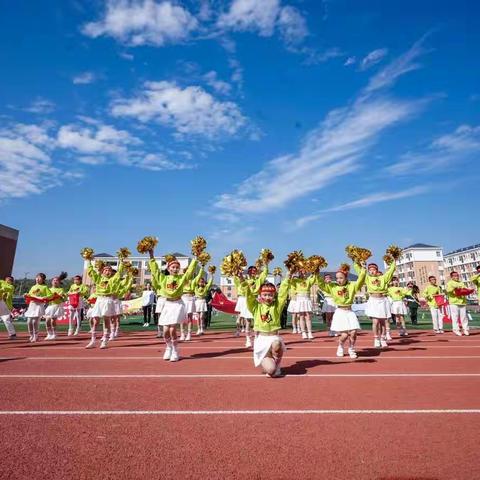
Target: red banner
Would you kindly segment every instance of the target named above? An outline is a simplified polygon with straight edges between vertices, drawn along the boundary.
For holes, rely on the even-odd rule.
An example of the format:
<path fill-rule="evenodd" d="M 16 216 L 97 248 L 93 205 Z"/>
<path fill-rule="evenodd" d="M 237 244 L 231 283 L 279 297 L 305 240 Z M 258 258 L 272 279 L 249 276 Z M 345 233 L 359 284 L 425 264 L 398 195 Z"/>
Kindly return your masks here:
<path fill-rule="evenodd" d="M 217 310 L 229 314 L 234 315 L 236 314 L 235 310 L 236 302 L 230 300 L 222 293 L 215 292 L 213 296 L 211 302 L 211 306 Z"/>

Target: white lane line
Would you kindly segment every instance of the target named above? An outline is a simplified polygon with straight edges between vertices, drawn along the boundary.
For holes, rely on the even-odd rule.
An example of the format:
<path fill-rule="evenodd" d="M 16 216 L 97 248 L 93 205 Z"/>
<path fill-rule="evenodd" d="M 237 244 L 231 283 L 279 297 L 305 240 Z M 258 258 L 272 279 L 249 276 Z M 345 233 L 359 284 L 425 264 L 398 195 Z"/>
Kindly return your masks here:
<path fill-rule="evenodd" d="M 42 360 L 47 361 L 60 360 L 64 361 L 68 360 L 76 362 L 80 360 L 96 361 L 101 360 L 163 360 L 162 355 L 152 356 L 104 356 L 100 353 L 99 356 L 90 356 L 86 357 L 80 356 L 76 357 L 72 356 L 67 357 L 61 356 L 10 357 L 0 357 L 0 361 L 5 360 L 22 360 L 35 361 Z M 380 360 L 410 360 L 415 359 L 419 360 L 428 359 L 446 360 L 455 359 L 480 359 L 480 355 L 463 355 L 453 356 L 449 355 L 437 356 L 425 356 L 427 355 L 411 356 L 405 355 L 387 356 L 387 352 L 377 356 L 362 356 L 360 351 L 359 356 L 357 360 L 371 359 Z M 252 360 L 252 355 L 236 356 L 212 356 L 208 357 L 198 357 L 184 356 L 183 360 L 198 360 L 203 359 L 226 360 Z M 325 359 L 334 359 L 340 362 L 355 362 L 348 357 L 326 356 L 316 356 L 312 355 L 308 356 L 293 356 L 285 355 L 283 359 L 316 359 L 320 360 Z"/>
<path fill-rule="evenodd" d="M 170 378 L 174 379 L 197 378 L 252 378 L 265 379 L 266 377 L 261 374 L 1 374 L 0 379 L 55 379 L 59 378 L 64 379 L 114 379 L 119 378 L 126 379 L 141 379 L 162 378 L 166 379 Z M 282 378 L 314 377 L 319 378 L 338 378 L 373 377 L 386 378 L 390 377 L 401 378 L 416 378 L 420 377 L 424 378 L 447 377 L 480 377 L 480 373 L 397 373 L 347 374 L 308 374 L 289 374 Z"/>
<path fill-rule="evenodd" d="M 69 411 L 41 410 L 22 410 L 0 411 L 0 415 L 7 416 L 11 415 L 60 416 L 98 416 L 105 415 L 109 416 L 114 415 L 152 416 L 171 415 L 180 415 L 184 416 L 191 415 L 201 416 L 224 415 L 335 415 L 392 415 L 405 414 L 410 415 L 421 414 L 480 414 L 480 409 L 401 409 L 389 410 L 369 409 L 333 410 L 324 409 L 322 410 L 312 409 L 306 410 L 73 410 Z"/>

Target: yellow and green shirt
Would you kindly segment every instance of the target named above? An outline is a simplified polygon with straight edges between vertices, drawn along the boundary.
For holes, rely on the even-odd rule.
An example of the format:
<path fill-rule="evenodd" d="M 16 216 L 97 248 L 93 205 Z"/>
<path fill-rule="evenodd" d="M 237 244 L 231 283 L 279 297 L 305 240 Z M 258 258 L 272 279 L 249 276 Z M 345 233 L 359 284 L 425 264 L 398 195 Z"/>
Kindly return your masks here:
<path fill-rule="evenodd" d="M 6 281 L 0 280 L 0 298 L 3 298 L 8 309 L 11 310 L 13 309 L 13 298 L 15 289 L 14 285 L 9 283 Z"/>
<path fill-rule="evenodd" d="M 70 287 L 68 291 L 68 295 L 69 294 L 79 293 L 81 297 L 86 298 L 88 297 L 89 293 L 89 289 L 87 285 L 83 284 L 78 285 L 74 283 Z"/>
<path fill-rule="evenodd" d="M 279 288 L 276 298 L 272 304 L 268 305 L 257 300 L 258 294 L 250 289 L 247 284 L 246 292 L 247 292 L 246 298 L 247 306 L 254 318 L 254 331 L 268 333 L 277 331 L 281 329 L 281 318 L 282 312 L 288 297 L 288 293 L 290 286 L 291 279 L 286 277 L 282 282 Z"/>
<path fill-rule="evenodd" d="M 66 297 L 63 287 L 50 287 L 51 296 L 53 296 L 56 294 L 60 297 L 55 299 L 49 302 L 50 305 L 58 305 L 64 302 Z"/>
<path fill-rule="evenodd" d="M 479 304 L 480 302 L 480 274 L 476 274 L 470 278 L 470 281 L 473 283 L 477 290 L 477 294 L 479 299 Z"/>
<path fill-rule="evenodd" d="M 388 292 L 388 287 L 395 273 L 396 265 L 393 261 L 389 266 L 387 270 L 383 275 L 373 276 L 367 274 L 365 282 L 367 286 L 367 292 L 370 294 L 381 294 L 386 295 Z M 354 263 L 354 267 L 358 274 L 358 266 Z"/>
<path fill-rule="evenodd" d="M 453 280 L 447 281 L 446 289 L 447 297 L 450 304 L 455 305 L 463 306 L 467 304 L 467 298 L 464 296 L 459 296 L 455 295 L 455 289 L 460 288 L 466 288 L 466 285 L 462 282 L 458 282 Z"/>
<path fill-rule="evenodd" d="M 254 294 L 258 295 L 260 288 L 265 282 L 267 278 L 268 274 L 268 268 L 266 267 L 258 277 L 249 278 L 241 282 L 239 278 L 235 277 L 233 278 L 234 282 L 237 292 L 237 296 L 245 296 L 246 298 L 247 292 L 247 287 L 252 290 Z"/>
<path fill-rule="evenodd" d="M 295 278 L 291 280 L 291 284 L 295 290 L 295 294 L 305 295 L 309 295 L 311 288 L 317 281 L 317 276 L 312 275 L 306 279 L 302 278 Z"/>
<path fill-rule="evenodd" d="M 350 306 L 354 303 L 356 294 L 361 290 L 365 282 L 366 274 L 366 269 L 359 266 L 359 275 L 357 280 L 353 282 L 349 281 L 344 285 L 340 285 L 333 281 L 328 283 L 318 274 L 317 280 L 320 290 L 331 296 L 334 302 L 337 306 L 346 307 Z"/>
<path fill-rule="evenodd" d="M 195 291 L 195 297 L 199 299 L 205 299 L 213 283 L 213 276 L 206 284 L 206 285 L 202 287 L 198 285 L 196 286 Z"/>
<path fill-rule="evenodd" d="M 187 280 L 184 285 L 183 294 L 193 295 L 198 284 L 198 283 L 203 276 L 204 275 L 204 271 L 203 266 L 199 271 L 195 278 Z"/>
<path fill-rule="evenodd" d="M 51 294 L 50 290 L 48 286 L 44 284 L 36 284 L 31 287 L 31 288 L 28 293 L 29 296 L 43 299 L 51 296 Z"/>
<path fill-rule="evenodd" d="M 119 282 L 119 285 L 117 289 L 117 295 L 119 299 L 123 299 L 130 291 L 133 284 L 134 279 L 132 275 L 129 274 Z"/>
<path fill-rule="evenodd" d="M 149 262 L 149 266 L 152 273 L 152 278 L 155 287 L 156 284 L 161 292 L 161 296 L 170 299 L 179 299 L 184 292 L 184 285 L 186 281 L 190 280 L 194 272 L 198 262 L 195 258 L 189 265 L 186 272 L 182 275 L 165 275 L 160 269 L 155 259 L 151 259 Z"/>
<path fill-rule="evenodd" d="M 411 295 L 411 290 L 409 289 L 398 286 L 390 286 L 387 291 L 388 295 L 392 300 L 393 301 L 402 301 L 406 295 Z"/>
<path fill-rule="evenodd" d="M 88 274 L 95 284 L 96 288 L 96 293 L 97 297 L 104 296 L 112 296 L 116 295 L 116 291 L 121 280 L 121 276 L 124 270 L 124 264 L 121 262 L 116 273 L 113 276 L 109 277 L 104 276 L 95 269 L 91 263 L 89 263 L 87 271 Z"/>
<path fill-rule="evenodd" d="M 430 308 L 439 308 L 436 302 L 434 297 L 437 295 L 441 295 L 443 293 L 440 287 L 441 286 L 429 284 L 425 289 L 423 293 L 423 296 L 427 302 Z"/>

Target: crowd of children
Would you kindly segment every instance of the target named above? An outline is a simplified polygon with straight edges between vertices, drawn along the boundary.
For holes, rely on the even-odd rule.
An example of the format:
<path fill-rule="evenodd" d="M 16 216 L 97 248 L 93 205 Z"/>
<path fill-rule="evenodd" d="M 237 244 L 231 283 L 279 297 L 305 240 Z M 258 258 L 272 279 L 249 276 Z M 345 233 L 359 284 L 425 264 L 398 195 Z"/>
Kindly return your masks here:
<path fill-rule="evenodd" d="M 337 356 L 344 357 L 346 342 L 350 358 L 357 358 L 356 340 L 360 325 L 356 313 L 352 308 L 359 292 L 365 285 L 368 298 L 364 312 L 371 321 L 374 348 L 385 348 L 391 339 L 390 320 L 395 321 L 400 336 L 408 336 L 405 320 L 407 312 L 406 301 L 419 303 L 418 289 L 401 287 L 395 273 L 395 261 L 391 261 L 385 273 L 380 272 L 376 264 L 358 260 L 353 263 L 357 278 L 351 281 L 348 264 L 344 264 L 336 271 L 334 280 L 330 274 L 321 275 L 319 271 L 309 272 L 303 267 L 289 272 L 278 287 L 268 281 L 268 259 L 260 272 L 255 265 L 236 273 L 233 278 L 238 294 L 236 306 L 237 317 L 235 337 L 245 331 L 245 348 L 253 347 L 254 366 L 261 366 L 267 375 L 273 377 L 281 375 L 280 363 L 286 347 L 280 334 L 282 313 L 287 303 L 292 323 L 292 333 L 298 333 L 306 340 L 313 340 L 311 288 L 316 285 L 324 297 L 323 311 L 329 329 L 328 336 L 338 336 Z M 103 349 L 118 336 L 122 309 L 122 301 L 132 289 L 134 277 L 121 260 L 116 271 L 109 265 L 97 267 L 87 259 L 87 273 L 91 281 L 91 287 L 82 283 L 82 277 L 77 275 L 68 291 L 61 286 L 66 274 L 54 277 L 48 287 L 44 273 L 39 273 L 25 298 L 29 304 L 25 313 L 30 343 L 39 341 L 40 320 L 45 318 L 46 342 L 57 339 L 57 320 L 64 316 L 64 305 L 67 300 L 70 308 L 68 336 L 80 334 L 82 311 L 89 306 L 86 316 L 90 323 L 90 340 L 85 348 L 95 348 L 97 327 L 101 322 L 103 331 L 99 347 Z M 180 357 L 179 342 L 191 340 L 193 324 L 197 325 L 196 335 L 204 334 L 204 319 L 207 308 L 206 297 L 213 283 L 213 269 L 207 282 L 203 265 L 197 272 L 198 260 L 192 260 L 183 272 L 175 256 L 169 256 L 165 270 L 160 269 L 154 255 L 154 249 L 148 249 L 153 291 L 157 295 L 156 309 L 159 332 L 165 343 L 164 359 L 175 363 Z M 469 324 L 466 310 L 467 298 L 474 290 L 466 288 L 456 272 L 452 272 L 444 292 L 433 275 L 429 277 L 429 284 L 422 294 L 430 309 L 434 333 L 444 334 L 444 306 L 448 304 L 453 332 L 457 335 L 469 335 Z M 16 334 L 11 313 L 13 309 L 14 281 L 10 276 L 0 281 L 0 315 L 11 339 L 16 339 Z M 480 265 L 471 280 L 480 292 Z"/>

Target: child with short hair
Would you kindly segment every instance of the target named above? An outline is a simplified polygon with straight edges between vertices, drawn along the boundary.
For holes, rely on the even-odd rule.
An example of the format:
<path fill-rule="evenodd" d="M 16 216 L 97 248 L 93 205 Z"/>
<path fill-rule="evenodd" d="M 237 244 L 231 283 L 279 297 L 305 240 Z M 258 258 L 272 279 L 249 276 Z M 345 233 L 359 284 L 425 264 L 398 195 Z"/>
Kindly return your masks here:
<path fill-rule="evenodd" d="M 52 295 L 47 285 L 45 285 L 46 277 L 45 273 L 37 273 L 35 280 L 36 284 L 32 286 L 26 296 L 28 298 L 29 304 L 27 309 L 24 315 L 27 319 L 27 326 L 30 336 L 29 340 L 32 344 L 38 340 L 39 326 L 40 319 L 45 315 L 45 301 Z"/>

